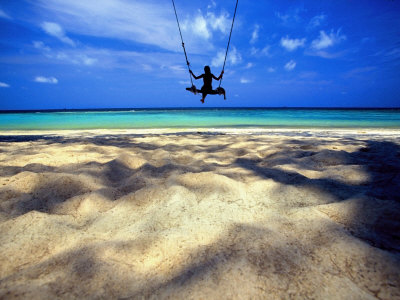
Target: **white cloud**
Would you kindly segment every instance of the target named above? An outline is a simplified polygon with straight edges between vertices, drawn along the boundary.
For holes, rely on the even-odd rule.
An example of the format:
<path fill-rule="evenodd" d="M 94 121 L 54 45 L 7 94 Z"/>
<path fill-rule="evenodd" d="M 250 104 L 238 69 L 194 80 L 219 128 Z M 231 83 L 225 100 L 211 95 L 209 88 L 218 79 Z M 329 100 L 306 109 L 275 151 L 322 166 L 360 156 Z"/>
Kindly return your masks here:
<path fill-rule="evenodd" d="M 84 55 L 79 55 L 78 58 L 83 64 L 87 66 L 91 66 L 95 64 L 98 60 L 95 58 L 87 57 L 89 56 L 82 54 Z"/>
<path fill-rule="evenodd" d="M 326 15 L 322 13 L 322 14 L 314 16 L 310 21 L 308 27 L 311 28 L 315 28 L 321 26 L 324 21 L 325 21 L 326 17 Z"/>
<path fill-rule="evenodd" d="M 245 69 L 249 69 L 253 67 L 254 66 L 253 63 L 249 62 L 248 64 L 247 62 L 247 66 L 246 64 Z"/>
<path fill-rule="evenodd" d="M 208 12 L 204 17 L 200 10 L 199 11 L 198 15 L 194 17 L 194 21 L 190 18 L 184 20 L 182 24 L 182 30 L 188 34 L 184 35 L 190 39 L 191 35 L 195 35 L 207 40 L 213 37 L 213 32 L 218 31 L 225 34 L 228 32 L 229 26 L 228 14 L 223 13 L 218 16 L 211 12 Z"/>
<path fill-rule="evenodd" d="M 253 30 L 251 38 L 250 43 L 253 44 L 257 41 L 259 36 L 259 32 L 260 26 L 257 24 L 256 23 L 254 30 Z"/>
<path fill-rule="evenodd" d="M 216 7 L 217 5 L 215 1 L 213 0 L 211 2 L 207 7 L 207 9 L 217 8 Z"/>
<path fill-rule="evenodd" d="M 326 51 L 320 50 L 322 51 L 308 51 L 304 54 L 311 56 L 316 56 L 328 59 L 332 59 L 337 58 L 343 56 L 346 52 L 347 51 L 343 51 L 334 53 L 330 53 Z"/>
<path fill-rule="evenodd" d="M 157 46 L 164 49 L 180 51 L 180 39 L 175 19 L 171 13 L 171 8 L 170 3 L 161 3 L 154 1 L 128 0 L 94 0 L 76 1 L 54 0 L 38 0 L 34 3 L 46 12 L 50 12 L 55 21 L 62 23 L 67 32 L 91 36 L 111 38 L 134 41 L 139 43 Z M 180 7 L 178 5 L 177 9 L 179 14 Z"/>
<path fill-rule="evenodd" d="M 146 71 L 152 71 L 153 69 L 151 65 L 147 64 L 143 64 L 141 65 L 143 70 Z"/>
<path fill-rule="evenodd" d="M 6 88 L 10 87 L 10 85 L 6 83 L 2 82 L 0 82 L 0 87 L 2 88 Z"/>
<path fill-rule="evenodd" d="M 168 67 L 170 68 L 169 69 L 173 71 L 182 72 L 187 70 L 181 65 L 172 65 Z"/>
<path fill-rule="evenodd" d="M 75 43 L 68 37 L 66 35 L 63 28 L 58 24 L 57 23 L 49 22 L 43 22 L 41 25 L 42 29 L 48 34 L 57 38 L 61 41 L 72 46 L 75 46 Z"/>
<path fill-rule="evenodd" d="M 300 47 L 304 47 L 304 45 L 306 40 L 305 38 L 301 39 L 291 39 L 288 37 L 282 37 L 280 43 L 282 47 L 289 51 L 293 51 Z"/>
<path fill-rule="evenodd" d="M 235 47 L 232 47 L 230 52 L 228 54 L 227 61 L 232 65 L 234 65 L 241 62 L 242 60 L 241 54 L 239 53 Z M 211 64 L 213 67 L 217 67 L 222 66 L 224 61 L 225 55 L 225 51 L 219 51 L 216 56 L 216 57 L 213 58 Z"/>
<path fill-rule="evenodd" d="M 268 46 L 266 46 L 261 50 L 261 54 L 266 56 L 270 56 L 269 49 L 270 51 L 270 46 L 266 45 Z"/>
<path fill-rule="evenodd" d="M 56 84 L 58 83 L 58 80 L 54 77 L 50 77 L 39 76 L 35 77 L 34 81 L 39 83 L 43 83 Z"/>
<path fill-rule="evenodd" d="M 51 48 L 49 52 L 39 49 L 45 57 L 49 59 L 48 63 L 60 64 L 60 63 L 77 65 L 78 66 L 99 68 L 106 69 L 113 69 L 136 70 L 137 72 L 138 67 L 146 71 L 152 71 L 165 77 L 176 77 L 177 74 L 181 74 L 179 69 L 187 70 L 183 59 L 182 58 L 182 53 L 174 53 L 162 51 L 156 52 L 119 51 L 110 49 L 84 47 L 86 48 L 71 48 L 61 51 L 55 51 Z M 44 45 L 39 43 L 38 45 L 42 46 Z"/>
<path fill-rule="evenodd" d="M 325 33 L 325 31 L 321 30 L 320 33 L 319 38 L 313 40 L 311 44 L 311 48 L 318 50 L 324 49 L 332 46 L 346 39 L 346 36 L 341 34 L 339 29 L 335 34 L 332 29 L 330 33 L 330 34 Z"/>
<path fill-rule="evenodd" d="M 269 73 L 272 73 L 276 71 L 276 69 L 272 67 L 270 67 L 267 69 Z"/>
<path fill-rule="evenodd" d="M 33 44 L 34 48 L 41 50 L 45 52 L 47 52 L 51 51 L 50 47 L 46 46 L 42 41 L 33 41 Z"/>
<path fill-rule="evenodd" d="M 1 9 L 0 10 L 0 18 L 9 19 L 9 20 L 12 19 L 10 16 Z"/>
<path fill-rule="evenodd" d="M 370 67 L 372 66 L 368 67 L 356 68 L 349 71 L 344 74 L 344 78 L 350 78 L 361 77 L 365 74 L 367 74 L 371 72 L 372 71 L 376 70 L 376 67 Z"/>
<path fill-rule="evenodd" d="M 97 58 L 93 58 L 88 56 L 88 55 L 81 52 L 74 51 L 70 51 L 68 52 L 58 52 L 54 55 L 47 55 L 47 57 L 54 58 L 58 60 L 65 61 L 73 64 L 80 65 L 91 66 L 95 64 L 98 60 Z"/>
<path fill-rule="evenodd" d="M 255 55 L 259 52 L 259 49 L 254 47 L 252 47 L 250 51 L 250 54 L 254 56 Z"/>
<path fill-rule="evenodd" d="M 313 79 L 318 78 L 318 73 L 313 71 L 305 71 L 307 72 L 303 72 L 298 75 L 299 78 L 302 79 L 311 79 L 309 80 Z"/>
<path fill-rule="evenodd" d="M 149 45 L 176 52 L 181 52 L 181 43 L 176 22 L 170 2 L 151 0 L 147 1 L 137 0 L 94 0 L 76 1 L 54 0 L 37 0 L 32 3 L 45 13 L 52 16 L 52 21 L 62 25 L 68 34 L 74 34 L 125 40 L 142 44 Z M 176 7 L 186 47 L 190 53 L 202 53 L 206 51 L 215 50 L 214 45 L 211 41 L 214 32 L 220 32 L 225 34 L 229 32 L 231 19 L 227 12 L 216 13 L 212 11 L 217 3 L 213 1 L 208 12 L 194 11 L 189 11 L 185 14 L 182 6 L 178 2 Z"/>
<path fill-rule="evenodd" d="M 250 54 L 254 56 L 257 55 L 267 56 L 271 56 L 270 52 L 269 54 L 270 46 L 269 45 L 265 46 L 265 47 L 261 49 L 254 47 L 251 48 L 250 53 Z"/>
<path fill-rule="evenodd" d="M 214 67 L 222 66 L 224 61 L 225 53 L 224 51 L 219 51 L 216 56 L 216 57 L 213 58 L 211 64 Z"/>
<path fill-rule="evenodd" d="M 240 54 L 235 47 L 232 47 L 231 51 L 228 53 L 228 57 L 227 58 L 229 62 L 233 65 L 234 65 L 241 62 L 242 60 L 242 58 Z"/>
<path fill-rule="evenodd" d="M 289 71 L 293 70 L 296 66 L 296 62 L 292 60 L 289 61 L 289 62 L 285 64 L 284 68 L 288 71 Z"/>
<path fill-rule="evenodd" d="M 205 39 L 209 39 L 211 36 L 211 34 L 207 27 L 207 22 L 205 18 L 201 15 L 198 15 L 194 20 L 192 27 L 194 34 L 195 34 Z"/>
<path fill-rule="evenodd" d="M 54 0 L 38 0 L 33 3 L 46 13 L 51 15 L 54 21 L 62 25 L 67 33 L 132 41 L 143 44 L 150 45 L 177 52 L 181 52 L 181 44 L 178 30 L 170 2 L 151 0 L 147 1 L 137 0 L 94 0 L 76 1 Z M 229 31 L 231 20 L 227 12 L 219 13 L 195 11 L 185 15 L 182 6 L 178 2 L 176 7 L 180 22 L 185 44 L 191 53 L 204 53 L 204 51 L 213 49 L 213 44 L 207 41 L 213 37 L 213 32 L 221 32 L 225 34 Z"/>
<path fill-rule="evenodd" d="M 228 20 L 229 15 L 225 13 L 223 13 L 219 16 L 217 17 L 214 13 L 208 12 L 207 15 L 206 20 L 207 18 L 207 23 L 214 31 L 218 30 L 222 33 L 227 33 L 229 28 L 230 22 L 229 18 Z"/>
<path fill-rule="evenodd" d="M 52 49 L 44 44 L 42 41 L 33 41 L 33 46 L 42 52 L 44 56 L 51 59 L 55 59 L 67 62 L 78 65 L 93 66 L 98 62 L 98 59 L 91 56 L 87 54 L 88 50 L 82 49 L 70 51 L 52 51 Z"/>
<path fill-rule="evenodd" d="M 281 20 L 281 21 L 284 25 L 288 25 L 295 24 L 301 21 L 302 19 L 300 15 L 302 13 L 306 11 L 304 8 L 304 7 L 299 6 L 301 7 L 293 7 L 289 9 L 286 13 L 275 12 L 275 16 L 279 19 Z"/>
<path fill-rule="evenodd" d="M 275 16 L 280 19 L 283 23 L 287 23 L 290 18 L 290 15 L 286 14 L 282 14 L 279 12 L 275 12 Z"/>
<path fill-rule="evenodd" d="M 240 81 L 240 83 L 245 84 L 253 82 L 249 79 L 245 78 L 241 78 Z"/>

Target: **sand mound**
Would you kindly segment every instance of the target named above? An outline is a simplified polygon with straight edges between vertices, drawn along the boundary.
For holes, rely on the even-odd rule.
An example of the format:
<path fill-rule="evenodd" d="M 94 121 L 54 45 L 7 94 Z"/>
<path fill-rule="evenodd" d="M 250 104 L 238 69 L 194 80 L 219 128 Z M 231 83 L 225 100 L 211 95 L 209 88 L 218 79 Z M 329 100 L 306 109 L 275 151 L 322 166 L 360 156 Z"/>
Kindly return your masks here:
<path fill-rule="evenodd" d="M 323 150 L 318 153 L 312 156 L 311 159 L 321 164 L 325 167 L 325 166 L 329 166 L 344 165 L 349 164 L 351 160 L 351 155 L 345 151 Z"/>
<path fill-rule="evenodd" d="M 377 136 L 368 140 L 342 137 L 334 138 L 301 137 L 278 135 L 190 134 L 75 137 L 23 139 L 24 151 L 18 141 L 3 143 L 5 147 L 0 154 L 0 282 L 0 298 L 85 298 L 222 299 L 226 298 L 265 299 L 309 298 L 318 299 L 400 299 L 400 232 L 398 191 L 400 187 L 400 137 L 383 141 Z"/>

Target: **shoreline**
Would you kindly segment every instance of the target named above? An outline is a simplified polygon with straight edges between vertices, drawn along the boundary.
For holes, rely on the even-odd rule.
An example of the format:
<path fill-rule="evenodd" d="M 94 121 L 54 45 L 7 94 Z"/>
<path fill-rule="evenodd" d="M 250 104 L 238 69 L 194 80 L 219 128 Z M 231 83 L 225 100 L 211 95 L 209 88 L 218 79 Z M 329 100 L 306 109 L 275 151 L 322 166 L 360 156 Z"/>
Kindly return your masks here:
<path fill-rule="evenodd" d="M 302 134 L 307 133 L 316 133 L 328 135 L 330 134 L 341 135 L 366 135 L 389 136 L 400 136 L 400 129 L 376 128 L 342 128 L 338 129 L 334 128 L 233 128 L 207 128 L 204 127 L 200 128 L 160 128 L 126 129 L 68 129 L 46 130 L 0 130 L 0 136 L 19 135 L 52 135 L 65 136 L 85 134 L 86 135 L 92 136 L 108 134 L 113 135 L 140 135 L 153 134 L 157 135 L 166 134 L 195 134 L 200 133 L 223 134 L 229 134 L 233 135 L 240 134 L 257 134 L 262 135 L 296 133 Z"/>

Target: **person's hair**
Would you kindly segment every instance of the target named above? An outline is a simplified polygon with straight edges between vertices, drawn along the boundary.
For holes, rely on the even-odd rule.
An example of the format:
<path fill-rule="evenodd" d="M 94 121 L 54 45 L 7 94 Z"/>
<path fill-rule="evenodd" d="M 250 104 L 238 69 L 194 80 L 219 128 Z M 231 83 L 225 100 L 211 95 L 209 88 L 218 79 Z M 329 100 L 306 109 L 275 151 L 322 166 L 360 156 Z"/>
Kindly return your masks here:
<path fill-rule="evenodd" d="M 209 66 L 205 66 L 204 69 L 205 73 L 211 73 L 210 67 Z"/>

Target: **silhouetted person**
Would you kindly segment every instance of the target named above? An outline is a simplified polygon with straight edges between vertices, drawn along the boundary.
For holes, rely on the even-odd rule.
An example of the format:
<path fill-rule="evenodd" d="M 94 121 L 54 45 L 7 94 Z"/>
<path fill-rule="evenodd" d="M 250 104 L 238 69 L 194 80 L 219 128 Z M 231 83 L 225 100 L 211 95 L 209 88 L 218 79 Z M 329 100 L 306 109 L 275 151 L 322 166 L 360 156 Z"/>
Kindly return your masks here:
<path fill-rule="evenodd" d="M 198 79 L 203 78 L 203 83 L 204 83 L 201 89 L 202 90 L 197 90 L 197 91 L 202 93 L 202 97 L 201 102 L 204 103 L 204 99 L 206 98 L 207 94 L 214 94 L 212 95 L 219 94 L 223 94 L 225 99 L 225 91 L 224 89 L 220 87 L 215 90 L 212 89 L 212 79 L 219 80 L 222 78 L 224 72 L 223 70 L 218 78 L 213 74 L 212 74 L 209 66 L 205 66 L 204 69 L 205 73 L 199 76 L 195 76 L 192 71 L 193 70 L 189 70 L 190 74 L 197 80 Z"/>

